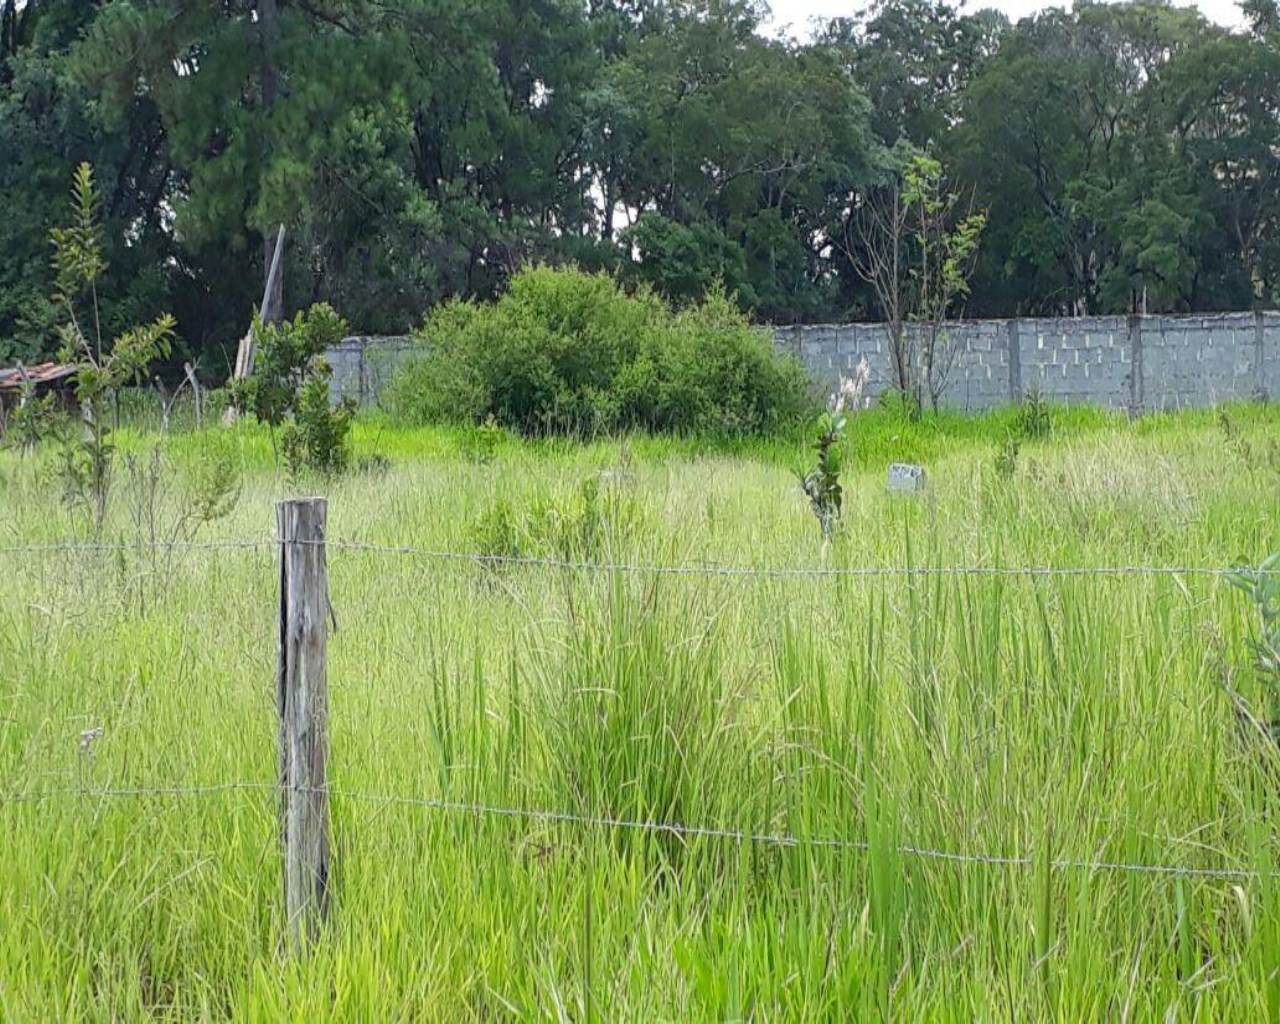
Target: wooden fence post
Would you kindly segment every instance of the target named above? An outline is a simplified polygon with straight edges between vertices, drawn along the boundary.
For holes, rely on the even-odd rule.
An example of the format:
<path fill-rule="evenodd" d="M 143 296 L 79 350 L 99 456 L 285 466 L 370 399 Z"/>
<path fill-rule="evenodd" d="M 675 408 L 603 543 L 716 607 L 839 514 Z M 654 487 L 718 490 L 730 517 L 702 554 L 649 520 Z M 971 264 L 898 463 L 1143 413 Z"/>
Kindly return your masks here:
<path fill-rule="evenodd" d="M 326 658 L 328 598 L 325 542 L 327 503 L 322 497 L 279 502 L 277 511 L 281 555 L 277 692 L 280 721 L 281 834 L 283 845 L 286 919 L 290 946 L 297 951 L 316 939 L 328 909 L 328 883 L 330 875 L 329 816 L 327 781 L 327 671 Z"/>

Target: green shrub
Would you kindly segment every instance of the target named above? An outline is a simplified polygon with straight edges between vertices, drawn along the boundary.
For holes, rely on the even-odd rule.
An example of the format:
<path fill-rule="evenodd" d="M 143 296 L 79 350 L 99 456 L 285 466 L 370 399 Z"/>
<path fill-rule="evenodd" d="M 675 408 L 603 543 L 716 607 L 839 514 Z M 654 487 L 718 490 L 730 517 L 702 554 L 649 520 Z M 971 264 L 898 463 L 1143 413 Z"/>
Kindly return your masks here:
<path fill-rule="evenodd" d="M 329 305 L 321 303 L 285 322 L 264 324 L 255 318 L 256 351 L 252 375 L 231 385 L 231 396 L 234 403 L 274 429 L 282 425 L 281 445 L 287 469 L 294 477 L 306 469 L 332 476 L 344 472 L 350 464 L 349 433 L 356 406 L 347 398 L 334 409 L 330 401 L 331 368 L 323 353 L 346 333 L 346 323 Z"/>
<path fill-rule="evenodd" d="M 249 377 L 230 384 L 231 398 L 237 406 L 273 428 L 280 426 L 297 413 L 305 386 L 317 375 L 326 377 L 326 395 L 329 369 L 323 358 L 324 353 L 345 335 L 346 322 L 328 304 L 320 303 L 303 312 L 299 311 L 292 321 L 265 324 L 255 317 L 254 323 L 255 347 L 253 370 Z"/>
<path fill-rule="evenodd" d="M 287 470 L 293 477 L 307 469 L 326 475 L 337 475 L 345 472 L 350 463 L 349 434 L 356 407 L 351 399 L 344 399 L 335 409 L 330 402 L 329 369 L 326 360 L 316 359 L 298 394 L 293 420 L 286 424 L 282 433 L 282 448 Z"/>
<path fill-rule="evenodd" d="M 477 424 L 492 416 L 497 425 L 526 434 L 613 432 L 631 430 L 680 433 L 757 434 L 798 421 L 811 410 L 805 376 L 798 363 L 775 353 L 767 336 L 754 329 L 726 297 L 712 296 L 703 305 L 676 313 L 645 288 L 630 296 L 608 276 L 537 267 L 516 275 L 508 292 L 495 304 L 484 306 L 455 302 L 433 311 L 418 334 L 422 351 L 407 361 L 390 383 L 385 400 L 394 419 L 412 425 L 443 422 Z"/>

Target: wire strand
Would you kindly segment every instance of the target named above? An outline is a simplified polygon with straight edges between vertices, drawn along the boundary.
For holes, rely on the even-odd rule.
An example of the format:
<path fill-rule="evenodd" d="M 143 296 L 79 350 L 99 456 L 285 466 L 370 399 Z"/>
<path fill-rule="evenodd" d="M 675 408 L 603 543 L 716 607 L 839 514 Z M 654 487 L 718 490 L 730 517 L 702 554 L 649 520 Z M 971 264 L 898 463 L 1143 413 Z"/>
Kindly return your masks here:
<path fill-rule="evenodd" d="M 326 794 L 332 798 L 360 803 L 407 806 L 475 817 L 502 818 L 676 836 L 682 839 L 712 839 L 790 848 L 836 849 L 866 851 L 871 848 L 867 840 L 815 837 L 593 815 L 548 809 L 516 808 L 383 793 L 331 787 L 292 787 L 293 793 Z M 61 799 L 96 799 L 199 796 L 233 792 L 267 792 L 284 794 L 285 788 L 270 782 L 232 782 L 187 786 L 69 788 L 0 795 L 0 806 L 37 803 Z M 1101 860 L 1055 859 L 1050 862 L 1055 870 L 1138 874 L 1224 880 L 1248 880 L 1261 877 L 1255 870 L 1232 868 L 1207 868 Z M 913 845 L 900 845 L 893 848 L 899 856 L 964 865 L 1027 868 L 1036 862 L 1032 856 L 961 852 Z M 1280 873 L 1271 873 L 1268 878 L 1280 878 Z"/>
<path fill-rule="evenodd" d="M 203 551 L 226 550 L 264 550 L 277 548 L 281 542 L 271 537 L 258 540 L 238 539 L 199 541 L 160 541 L 140 543 L 132 542 L 53 542 L 20 544 L 0 546 L 0 555 L 40 554 L 49 553 L 82 553 L 86 554 L 143 551 Z"/>
<path fill-rule="evenodd" d="M 1255 577 L 1280 575 L 1280 570 L 1243 567 L 1137 565 L 1109 566 L 1013 566 L 967 565 L 816 567 L 763 567 L 701 563 L 673 565 L 637 562 L 594 561 L 453 551 L 337 539 L 325 541 L 297 540 L 288 544 L 322 546 L 330 551 L 402 556 L 442 562 L 468 563 L 485 566 L 541 568 L 582 573 L 747 578 L 808 578 L 1028 577 L 1037 578 L 1114 577 L 1235 577 L 1243 573 Z M 259 539 L 145 543 L 113 542 L 54 542 L 0 546 L 0 556 L 53 553 L 103 553 L 155 550 L 211 551 L 226 550 L 265 550 L 278 548 L 283 542 L 278 539 Z"/>
<path fill-rule="evenodd" d="M 628 574 L 781 578 L 968 576 L 1014 577 L 1138 576 L 1201 576 L 1224 577 L 1237 575 L 1243 569 L 1206 566 L 1157 566 L 1143 565 L 1088 567 L 1010 566 L 892 566 L 775 568 L 697 563 L 680 565 L 616 562 L 596 562 L 525 556 L 511 556 L 447 551 L 331 539 L 326 546 L 332 550 L 408 556 L 441 561 L 464 561 L 483 565 L 537 567 L 572 571 Z M 1273 572 L 1280 574 L 1280 570 L 1264 570 L 1261 574 Z"/>

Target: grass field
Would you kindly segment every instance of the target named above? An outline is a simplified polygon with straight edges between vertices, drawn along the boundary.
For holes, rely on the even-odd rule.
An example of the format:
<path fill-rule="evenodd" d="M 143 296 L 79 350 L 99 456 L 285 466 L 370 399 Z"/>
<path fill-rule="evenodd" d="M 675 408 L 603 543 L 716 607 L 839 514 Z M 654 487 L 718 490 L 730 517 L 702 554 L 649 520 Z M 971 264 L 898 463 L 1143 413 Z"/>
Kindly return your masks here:
<path fill-rule="evenodd" d="M 872 412 L 853 427 L 842 534 L 827 552 L 791 470 L 799 444 L 484 442 L 465 432 L 403 432 L 361 421 L 356 446 L 391 462 L 326 486 L 332 540 L 419 549 L 412 554 L 332 546 L 328 572 L 339 629 L 328 642 L 336 871 L 332 922 L 307 957 L 284 956 L 276 817 L 275 631 L 277 556 L 270 547 L 156 552 L 140 546 L 139 507 L 171 524 L 211 450 L 229 454 L 245 473 L 237 507 L 197 539 L 269 539 L 277 500 L 298 490 L 273 469 L 268 436 L 252 428 L 170 436 L 163 487 L 143 493 L 121 472 L 102 552 L 12 549 L 84 538 L 83 525 L 61 505 L 51 455 L 0 457 L 0 1020 L 908 1020 L 1260 1020 L 1280 1018 L 1280 877 L 1274 758 L 1237 721 L 1227 689 L 1273 714 L 1246 647 L 1257 612 L 1213 575 L 680 576 L 437 560 L 424 552 L 490 550 L 626 565 L 729 565 L 762 569 L 981 566 L 1220 568 L 1280 551 L 1280 411 L 1243 407 L 1130 421 L 1097 413 L 1061 414 L 1054 437 L 1022 446 L 1011 475 L 994 467 L 1011 414 L 910 425 Z M 431 807 L 420 800 L 794 837 L 790 844 Z M 899 458 L 925 461 L 931 486 L 920 499 L 885 494 L 885 466 Z M 141 454 L 155 435 L 122 430 L 121 450 Z"/>

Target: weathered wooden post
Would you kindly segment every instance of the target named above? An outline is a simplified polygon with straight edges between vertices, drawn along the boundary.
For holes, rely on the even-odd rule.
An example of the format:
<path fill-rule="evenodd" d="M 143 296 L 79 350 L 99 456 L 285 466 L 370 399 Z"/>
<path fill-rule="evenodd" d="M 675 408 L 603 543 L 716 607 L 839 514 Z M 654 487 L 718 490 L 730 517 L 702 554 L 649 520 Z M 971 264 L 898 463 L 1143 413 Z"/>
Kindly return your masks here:
<path fill-rule="evenodd" d="M 201 385 L 191 362 L 185 362 L 183 367 L 186 380 L 190 383 L 194 398 L 194 404 L 195 426 L 198 431 L 203 427 L 203 397 Z"/>
<path fill-rule="evenodd" d="M 328 883 L 330 875 L 329 814 L 327 783 L 327 669 L 326 658 L 328 593 L 325 542 L 327 503 L 322 497 L 279 502 L 277 510 L 281 560 L 277 693 L 280 718 L 280 777 L 286 920 L 290 946 L 297 951 L 316 939 L 328 909 Z"/>

